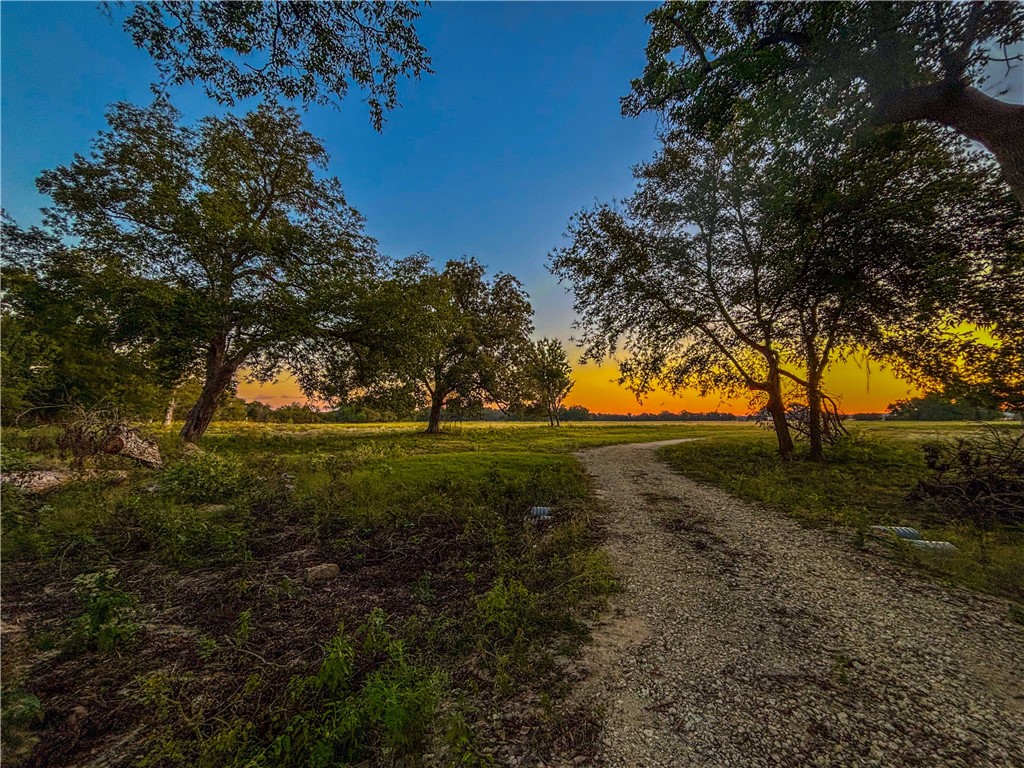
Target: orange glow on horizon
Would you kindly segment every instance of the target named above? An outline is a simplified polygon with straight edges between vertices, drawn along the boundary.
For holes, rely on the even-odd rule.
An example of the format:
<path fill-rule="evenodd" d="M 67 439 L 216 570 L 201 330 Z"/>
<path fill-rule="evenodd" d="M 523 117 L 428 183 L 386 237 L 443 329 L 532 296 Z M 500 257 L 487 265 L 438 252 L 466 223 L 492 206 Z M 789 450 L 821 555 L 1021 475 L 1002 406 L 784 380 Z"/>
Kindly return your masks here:
<path fill-rule="evenodd" d="M 567 405 L 583 405 L 595 412 L 610 413 L 634 413 L 672 411 L 708 412 L 712 411 L 729 412 L 741 415 L 748 413 L 749 398 L 741 397 L 729 400 L 716 394 L 701 398 L 696 392 L 686 392 L 676 396 L 663 391 L 657 391 L 644 398 L 643 404 L 638 404 L 632 393 L 617 384 L 618 372 L 616 364 L 607 362 L 600 366 L 592 364 L 574 367 L 576 385 L 567 399 Z M 890 370 L 872 364 L 870 371 L 853 360 L 834 363 L 825 380 L 826 391 L 836 397 L 844 413 L 884 412 L 890 403 L 919 393 L 915 387 L 897 378 Z"/>
<path fill-rule="evenodd" d="M 742 415 L 748 413 L 748 398 L 725 399 L 717 395 L 702 398 L 694 391 L 675 396 L 663 391 L 653 392 L 639 405 L 632 393 L 617 384 L 618 368 L 612 361 L 599 365 L 574 366 L 575 386 L 566 401 L 567 405 L 583 405 L 593 412 L 608 413 L 633 413 L 673 411 L 707 412 L 711 411 L 730 412 Z M 869 371 L 853 360 L 835 363 L 825 378 L 826 390 L 836 396 L 841 408 L 845 413 L 884 412 L 889 404 L 896 400 L 919 394 L 916 388 L 894 376 L 888 369 L 873 365 Z M 240 381 L 237 395 L 247 400 L 258 400 L 275 408 L 295 402 L 306 403 L 307 399 L 292 376 L 284 374 L 275 383 L 263 384 Z"/>

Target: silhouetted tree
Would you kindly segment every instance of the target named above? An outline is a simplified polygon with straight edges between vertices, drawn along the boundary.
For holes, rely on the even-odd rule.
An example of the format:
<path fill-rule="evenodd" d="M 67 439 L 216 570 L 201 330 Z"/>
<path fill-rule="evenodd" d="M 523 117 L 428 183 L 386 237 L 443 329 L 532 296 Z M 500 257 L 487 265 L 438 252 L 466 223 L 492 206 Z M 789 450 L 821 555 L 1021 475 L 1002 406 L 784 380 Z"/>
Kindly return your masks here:
<path fill-rule="evenodd" d="M 435 270 L 424 255 L 398 261 L 390 276 L 365 293 L 354 309 L 354 322 L 338 327 L 336 335 L 343 342 L 302 374 L 306 388 L 334 399 L 358 392 L 363 402 L 381 405 L 423 405 L 429 409 L 428 433 L 438 432 L 444 407 L 457 404 L 463 408 L 505 399 L 506 367 L 521 358 L 532 329 L 532 308 L 517 278 L 501 272 L 488 282 L 484 267 L 474 259 L 450 260 L 442 271 Z"/>
<path fill-rule="evenodd" d="M 623 113 L 635 115 L 647 110 L 664 111 L 675 125 L 701 138 L 715 139 L 737 119 L 758 130 L 772 130 L 781 143 L 845 142 L 848 137 L 876 125 L 920 121 L 936 122 L 984 145 L 995 156 L 1019 201 L 1024 203 L 1024 106 L 999 100 L 980 91 L 986 65 L 994 61 L 1018 66 L 1022 55 L 1009 50 L 1024 37 L 1024 7 L 1018 2 L 859 2 L 751 2 L 667 3 L 647 16 L 652 26 L 645 70 L 623 102 Z"/>
<path fill-rule="evenodd" d="M 575 383 L 571 377 L 572 370 L 563 346 L 557 339 L 544 338 L 534 342 L 529 348 L 524 376 L 531 400 L 546 414 L 550 426 L 559 426 L 563 400 L 571 391 Z"/>

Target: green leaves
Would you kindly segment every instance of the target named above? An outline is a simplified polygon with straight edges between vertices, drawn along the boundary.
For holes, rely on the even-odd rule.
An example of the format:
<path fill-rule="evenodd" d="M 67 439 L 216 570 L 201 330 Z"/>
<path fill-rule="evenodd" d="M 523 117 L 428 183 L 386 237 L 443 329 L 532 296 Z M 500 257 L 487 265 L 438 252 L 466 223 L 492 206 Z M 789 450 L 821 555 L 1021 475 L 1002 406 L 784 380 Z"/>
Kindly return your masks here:
<path fill-rule="evenodd" d="M 376 273 L 374 242 L 363 233 L 363 217 L 346 202 L 339 180 L 321 175 L 329 160 L 321 141 L 303 129 L 297 111 L 266 103 L 245 116 L 207 117 L 196 126 L 181 126 L 179 113 L 164 100 L 143 108 L 118 103 L 108 115 L 109 129 L 98 136 L 88 157 L 77 156 L 71 164 L 41 174 L 37 185 L 55 201 L 48 218 L 62 233 L 80 239 L 75 255 L 103 266 L 102 280 L 80 280 L 85 296 L 103 296 L 105 313 L 124 341 L 146 351 L 165 385 L 205 367 L 205 388 L 182 433 L 192 441 L 202 434 L 218 398 L 244 364 L 258 377 L 272 379 L 292 358 L 298 340 L 316 337 L 321 324 L 345 313 L 357 285 Z M 60 263 L 72 264 L 69 254 L 62 254 Z"/>
<path fill-rule="evenodd" d="M 352 84 L 366 92 L 372 125 L 380 131 L 386 111 L 397 107 L 397 82 L 400 77 L 419 78 L 422 73 L 430 73 L 430 60 L 413 27 L 420 14 L 419 3 L 347 2 L 312 3 L 298 2 L 238 3 L 204 2 L 161 2 L 135 5 L 123 24 L 137 46 L 146 50 L 156 63 L 162 82 L 153 88 L 159 94 L 169 85 L 203 82 L 207 96 L 227 106 L 254 96 L 299 100 L 304 103 L 335 104 L 347 95 Z"/>
<path fill-rule="evenodd" d="M 872 133 L 877 125 L 933 120 L 985 145 L 997 157 L 1020 200 L 1024 203 L 1024 171 L 1012 153 L 1021 140 L 1021 111 L 980 92 L 989 61 L 1013 60 L 1013 51 L 1005 48 L 1024 35 L 1024 12 L 1018 4 L 998 2 L 949 3 L 901 2 L 669 3 L 647 15 L 652 27 L 643 76 L 633 81 L 630 94 L 621 101 L 624 115 L 658 110 L 669 118 L 673 128 L 694 138 L 714 141 L 736 129 L 744 135 L 772 135 L 779 140 L 820 152 L 847 144 L 852 136 Z"/>
<path fill-rule="evenodd" d="M 441 272 L 434 268 L 423 254 L 397 262 L 382 282 L 362 285 L 348 321 L 325 331 L 341 342 L 333 347 L 332 354 L 307 373 L 308 388 L 337 399 L 354 396 L 376 404 L 399 404 L 404 401 L 431 408 L 434 430 L 443 407 L 485 400 L 500 401 L 507 370 L 530 340 L 532 309 L 518 279 L 501 272 L 488 282 L 484 267 L 474 259 L 449 261 Z"/>

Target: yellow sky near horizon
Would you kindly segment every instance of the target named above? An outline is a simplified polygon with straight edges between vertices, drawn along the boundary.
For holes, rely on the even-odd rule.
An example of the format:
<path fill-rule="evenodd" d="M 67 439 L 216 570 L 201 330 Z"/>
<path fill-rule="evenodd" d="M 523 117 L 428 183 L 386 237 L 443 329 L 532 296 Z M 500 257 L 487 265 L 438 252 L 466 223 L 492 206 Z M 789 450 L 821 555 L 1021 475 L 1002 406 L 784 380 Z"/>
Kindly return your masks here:
<path fill-rule="evenodd" d="M 744 398 L 728 400 L 715 395 L 702 398 L 695 392 L 687 392 L 677 396 L 661 391 L 653 393 L 639 405 L 632 393 L 617 384 L 617 367 L 612 361 L 601 364 L 574 365 L 575 386 L 567 400 L 566 405 L 585 405 L 591 412 L 612 413 L 633 413 L 671 411 L 709 412 L 716 411 L 743 414 L 748 413 L 748 400 Z M 870 412 L 884 412 L 889 403 L 918 393 L 917 389 L 907 382 L 900 380 L 888 369 L 872 364 L 869 371 L 862 362 L 850 359 L 835 363 L 826 377 L 826 390 L 837 396 L 842 410 L 847 413 Z M 251 383 L 241 380 L 237 395 L 247 400 L 259 400 L 273 407 L 307 401 L 297 383 L 291 376 L 283 375 L 277 382 L 266 384 Z"/>

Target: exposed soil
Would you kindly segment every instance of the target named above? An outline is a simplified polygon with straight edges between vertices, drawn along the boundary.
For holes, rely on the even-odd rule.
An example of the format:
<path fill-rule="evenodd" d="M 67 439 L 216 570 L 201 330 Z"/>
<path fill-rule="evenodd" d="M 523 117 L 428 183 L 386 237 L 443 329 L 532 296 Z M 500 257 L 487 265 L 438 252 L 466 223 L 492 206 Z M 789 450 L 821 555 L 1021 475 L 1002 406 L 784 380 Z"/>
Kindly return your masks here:
<path fill-rule="evenodd" d="M 578 454 L 608 510 L 609 537 L 606 545 L 624 576 L 625 592 L 616 599 L 606 621 L 597 627 L 583 663 L 588 676 L 575 695 L 605 713 L 598 741 L 598 763 L 609 766 L 1000 766 L 1024 766 L 1024 628 L 1007 619 L 1007 604 L 994 598 L 935 584 L 876 553 L 857 549 L 847 533 L 803 528 L 782 514 L 746 503 L 680 476 L 656 459 L 654 449 L 678 441 L 604 447 Z"/>
<path fill-rule="evenodd" d="M 42 563 L 3 563 L 3 638 L 5 679 L 27 679 L 30 691 L 42 702 L 44 720 L 34 729 L 32 741 L 6 758 L 25 766 L 131 765 L 152 747 L 146 738 L 169 724 L 142 692 L 147 675 L 161 675 L 175 700 L 186 703 L 180 718 L 240 717 L 264 726 L 292 676 L 313 673 L 323 656 L 322 648 L 343 623 L 350 629 L 359 625 L 373 608 L 382 608 L 396 624 L 437 604 L 462 604 L 468 585 L 458 564 L 471 554 L 452 523 L 425 521 L 413 535 L 388 537 L 387 531 L 318 543 L 304 527 L 258 527 L 250 538 L 250 556 L 244 563 L 205 567 L 185 572 L 151 561 L 148 551 L 128 552 L 115 561 L 121 586 L 138 597 L 141 630 L 130 646 L 112 655 L 78 650 L 69 644 L 69 620 L 82 610 L 70 590 L 74 575 L 96 569 L 91 551 L 71 552 L 66 559 Z M 338 563 L 340 577 L 311 583 L 305 579 L 306 568 L 322 563 Z M 429 596 L 417 593 L 414 586 L 424 573 L 432 573 Z M 239 695 L 253 673 L 262 683 L 255 695 Z M 238 636 L 243 611 L 249 614 L 244 642 Z"/>

